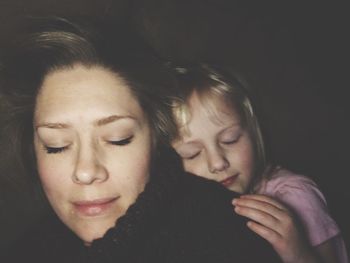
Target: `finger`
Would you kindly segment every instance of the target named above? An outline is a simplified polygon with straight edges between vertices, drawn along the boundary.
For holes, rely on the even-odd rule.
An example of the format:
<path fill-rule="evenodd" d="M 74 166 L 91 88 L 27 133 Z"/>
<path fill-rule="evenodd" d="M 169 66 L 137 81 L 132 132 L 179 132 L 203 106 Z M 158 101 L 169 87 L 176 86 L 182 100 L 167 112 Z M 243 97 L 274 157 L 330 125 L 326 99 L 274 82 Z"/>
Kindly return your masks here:
<path fill-rule="evenodd" d="M 236 199 L 233 201 L 233 205 L 237 207 L 242 207 L 254 209 L 259 210 L 274 216 L 276 218 L 281 220 L 284 216 L 285 215 L 287 210 L 282 210 L 278 207 L 277 207 L 273 204 L 258 200 L 254 199 L 246 198 L 238 198 L 240 199 Z"/>
<path fill-rule="evenodd" d="M 247 224 L 248 228 L 269 242 L 272 246 L 276 247 L 277 245 L 283 237 L 277 232 L 272 229 L 257 223 L 252 221 L 249 221 Z"/>
<path fill-rule="evenodd" d="M 275 213 L 266 212 L 262 210 L 244 206 L 237 205 L 234 210 L 238 215 L 244 216 L 261 224 L 272 229 L 280 234 L 281 236 L 285 236 L 292 231 L 294 231 L 298 228 L 293 218 L 289 213 L 279 210 Z"/>
<path fill-rule="evenodd" d="M 249 194 L 251 195 L 241 195 L 240 198 L 243 199 L 251 199 L 263 202 L 268 203 L 275 206 L 276 207 L 282 210 L 285 210 L 286 208 L 283 204 L 274 198 L 269 196 L 263 195 L 253 194 Z"/>
<path fill-rule="evenodd" d="M 278 232 L 281 227 L 281 223 L 279 219 L 270 214 L 260 210 L 252 208 L 237 206 L 234 209 L 236 213 L 240 215 L 248 218 L 266 227 L 273 229 Z"/>

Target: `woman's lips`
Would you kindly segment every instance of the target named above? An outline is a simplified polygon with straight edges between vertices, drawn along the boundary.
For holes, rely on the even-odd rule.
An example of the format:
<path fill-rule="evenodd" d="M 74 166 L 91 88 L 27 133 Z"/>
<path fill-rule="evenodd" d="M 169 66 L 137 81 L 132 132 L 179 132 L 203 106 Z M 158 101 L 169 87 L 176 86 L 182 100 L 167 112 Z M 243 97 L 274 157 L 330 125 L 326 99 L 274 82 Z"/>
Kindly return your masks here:
<path fill-rule="evenodd" d="M 225 178 L 226 179 L 220 181 L 220 183 L 224 186 L 228 188 L 230 186 L 235 182 L 238 176 L 238 174 L 232 176 Z"/>
<path fill-rule="evenodd" d="M 109 198 L 97 199 L 89 201 L 85 200 L 81 201 L 77 201 L 73 202 L 73 205 L 76 211 L 83 216 L 88 216 L 90 217 L 102 215 L 108 212 L 109 209 L 111 208 L 118 198 L 119 197 L 112 197 L 114 198 Z"/>

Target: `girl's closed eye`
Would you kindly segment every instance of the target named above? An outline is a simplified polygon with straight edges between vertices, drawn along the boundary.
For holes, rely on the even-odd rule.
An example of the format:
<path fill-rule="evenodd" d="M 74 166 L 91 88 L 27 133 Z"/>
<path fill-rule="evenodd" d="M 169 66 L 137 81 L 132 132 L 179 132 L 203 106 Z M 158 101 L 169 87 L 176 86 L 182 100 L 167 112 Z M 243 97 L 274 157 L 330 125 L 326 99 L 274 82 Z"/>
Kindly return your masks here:
<path fill-rule="evenodd" d="M 192 160 L 196 158 L 198 155 L 199 157 L 200 151 L 198 151 L 198 152 L 183 156 L 181 156 L 182 158 L 188 160 Z"/>
<path fill-rule="evenodd" d="M 230 128 L 225 130 L 220 134 L 218 139 L 220 143 L 227 145 L 229 145 L 237 143 L 241 137 L 242 133 L 242 130 L 239 128 Z"/>
<path fill-rule="evenodd" d="M 200 155 L 201 151 L 202 150 L 196 147 L 195 148 L 191 147 L 187 147 L 184 146 L 176 148 L 177 153 L 179 154 L 182 159 L 187 160 L 192 160 L 196 158 L 196 157 Z"/>
<path fill-rule="evenodd" d="M 109 140 L 108 143 L 113 145 L 120 146 L 124 146 L 130 144 L 134 137 L 134 135 L 132 135 L 128 137 L 123 139 L 117 140 Z"/>
<path fill-rule="evenodd" d="M 225 138 L 223 138 L 221 139 L 221 143 L 228 145 L 234 144 L 238 142 L 241 136 L 242 135 L 237 135 L 239 136 L 233 136 Z"/>

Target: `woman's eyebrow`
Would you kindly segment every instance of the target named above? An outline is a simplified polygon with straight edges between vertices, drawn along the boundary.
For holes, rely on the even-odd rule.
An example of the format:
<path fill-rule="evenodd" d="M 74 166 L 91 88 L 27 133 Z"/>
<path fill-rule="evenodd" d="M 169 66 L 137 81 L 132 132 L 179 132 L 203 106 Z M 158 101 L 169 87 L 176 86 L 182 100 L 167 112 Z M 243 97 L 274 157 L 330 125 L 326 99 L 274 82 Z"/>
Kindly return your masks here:
<path fill-rule="evenodd" d="M 94 126 L 102 126 L 111 123 L 115 121 L 117 121 L 121 119 L 130 119 L 136 121 L 137 121 L 133 116 L 127 115 L 113 115 L 97 120 L 94 122 Z"/>
<path fill-rule="evenodd" d="M 36 125 L 36 129 L 40 128 L 41 127 L 53 129 L 65 129 L 70 127 L 70 125 L 63 123 L 44 123 Z"/>
<path fill-rule="evenodd" d="M 123 119 L 128 119 L 133 120 L 137 122 L 137 120 L 135 117 L 128 115 L 112 115 L 107 117 L 96 120 L 93 123 L 94 126 L 101 126 L 106 125 L 115 121 L 117 121 Z M 66 129 L 71 127 L 71 125 L 66 123 L 54 122 L 49 122 L 45 123 L 41 123 L 35 126 L 36 129 L 43 127 L 45 128 L 56 129 Z"/>

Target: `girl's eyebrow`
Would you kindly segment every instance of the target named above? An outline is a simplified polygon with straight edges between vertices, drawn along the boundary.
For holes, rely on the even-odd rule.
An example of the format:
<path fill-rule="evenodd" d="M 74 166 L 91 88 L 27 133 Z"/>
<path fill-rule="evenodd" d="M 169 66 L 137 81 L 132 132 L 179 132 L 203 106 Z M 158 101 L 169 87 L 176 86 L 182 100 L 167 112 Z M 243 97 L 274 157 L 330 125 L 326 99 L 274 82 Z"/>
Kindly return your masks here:
<path fill-rule="evenodd" d="M 240 127 L 241 129 L 241 122 L 238 122 L 234 123 L 230 126 L 223 129 L 219 132 L 219 136 L 220 135 L 226 132 L 226 131 L 234 128 L 239 130 Z"/>
<path fill-rule="evenodd" d="M 184 135 L 186 136 L 181 136 L 181 140 L 182 144 L 200 144 L 200 143 L 196 138 L 192 138 L 192 136 Z M 241 122 L 236 122 L 232 123 L 233 124 L 229 126 L 224 128 L 217 133 L 218 135 L 219 136 L 220 136 L 228 130 L 233 128 L 238 129 L 241 127 Z M 237 127 L 239 128 L 236 128 Z"/>
<path fill-rule="evenodd" d="M 179 142 L 179 146 L 185 146 L 183 145 L 189 146 L 187 145 L 194 146 L 199 146 L 200 144 L 200 143 L 197 139 L 189 138 L 185 138 L 183 137 Z"/>

